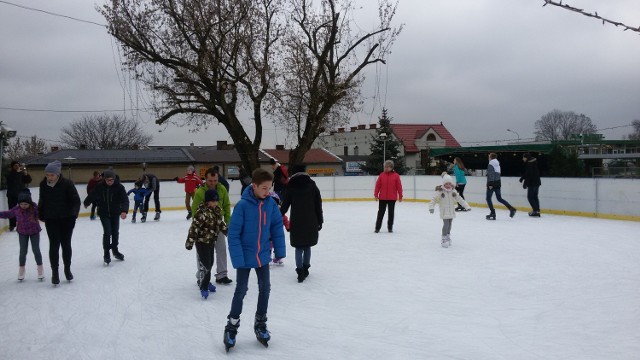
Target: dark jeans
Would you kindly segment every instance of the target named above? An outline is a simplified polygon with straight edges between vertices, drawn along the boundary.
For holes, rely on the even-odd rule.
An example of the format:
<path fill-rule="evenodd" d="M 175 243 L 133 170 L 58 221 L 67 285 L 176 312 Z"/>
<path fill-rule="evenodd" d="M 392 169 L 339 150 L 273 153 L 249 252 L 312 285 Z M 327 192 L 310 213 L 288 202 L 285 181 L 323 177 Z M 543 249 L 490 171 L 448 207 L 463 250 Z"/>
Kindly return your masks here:
<path fill-rule="evenodd" d="M 18 199 L 17 195 L 7 195 L 8 210 L 9 209 L 11 209 L 17 205 L 18 205 Z M 10 229 L 14 229 L 16 226 L 16 218 L 14 217 L 9 219 L 9 225 Z"/>
<path fill-rule="evenodd" d="M 71 242 L 74 226 L 75 228 L 76 218 L 62 218 L 58 219 L 50 219 L 44 222 L 50 244 L 49 251 L 49 257 L 52 269 L 57 269 L 59 265 L 59 249 L 62 248 L 62 252 L 63 264 L 66 266 L 70 266 L 72 257 L 72 251 Z"/>
<path fill-rule="evenodd" d="M 493 188 L 491 189 L 487 188 L 486 195 L 486 201 L 490 210 L 490 211 L 494 212 L 495 211 L 493 206 L 492 199 L 493 194 L 495 193 L 497 201 L 501 203 L 507 207 L 509 209 L 513 209 L 513 207 L 505 200 L 501 197 L 501 189 L 499 188 Z"/>
<path fill-rule="evenodd" d="M 394 212 L 396 200 L 379 200 L 379 206 L 376 223 L 375 229 L 378 230 L 382 227 L 382 221 L 384 217 L 387 206 L 389 208 L 389 212 L 388 217 L 387 226 L 389 230 L 392 230 L 394 221 Z"/>
<path fill-rule="evenodd" d="M 295 250 L 295 256 L 296 268 L 301 268 L 305 265 L 309 266 L 310 264 L 311 252 L 311 247 L 307 246 L 309 247 L 296 247 Z"/>
<path fill-rule="evenodd" d="M 464 190 L 466 186 L 466 184 L 459 184 L 455 186 L 458 193 L 462 198 L 466 200 L 464 197 Z"/>
<path fill-rule="evenodd" d="M 35 260 L 37 265 L 42 265 L 42 258 L 40 249 L 39 244 L 40 237 L 39 233 L 31 235 L 27 235 L 19 234 L 19 242 L 20 246 L 19 259 L 19 266 L 25 266 L 26 262 L 26 258 L 28 251 L 29 240 L 31 240 L 31 245 Z"/>
<path fill-rule="evenodd" d="M 151 194 L 146 195 L 145 198 L 144 202 L 143 213 L 147 213 L 149 208 L 149 204 L 151 195 L 153 194 L 154 200 L 155 211 L 159 213 L 161 212 L 160 206 L 159 193 L 160 188 L 159 180 L 156 188 L 154 192 Z"/>
<path fill-rule="evenodd" d="M 115 216 L 101 216 L 100 219 L 103 229 L 103 250 L 118 249 L 119 239 L 119 234 L 120 216 Z"/>
<path fill-rule="evenodd" d="M 144 208 L 144 204 L 141 200 L 141 202 L 134 202 L 134 205 L 132 217 L 135 219 L 136 215 L 139 209 L 141 213 Z"/>
<path fill-rule="evenodd" d="M 539 186 L 535 186 L 531 187 L 527 187 L 527 198 L 534 212 L 540 212 L 540 207 L 538 195 L 539 190 Z"/>
<path fill-rule="evenodd" d="M 207 290 L 209 284 L 211 280 L 211 271 L 214 261 L 213 251 L 214 247 L 213 244 L 207 244 L 199 242 L 196 242 L 195 245 L 197 251 L 198 259 L 198 264 L 199 268 L 205 270 L 201 272 L 202 278 L 199 279 L 200 287 L 201 290 Z"/>
<path fill-rule="evenodd" d="M 243 300 L 248 289 L 248 280 L 251 269 L 249 268 L 239 268 L 236 275 L 237 279 L 236 287 L 233 298 L 229 317 L 232 318 L 239 319 L 242 312 Z M 261 316 L 267 314 L 268 304 L 270 292 L 270 274 L 269 265 L 267 264 L 259 268 L 255 268 L 258 282 L 259 291 L 256 315 Z"/>
<path fill-rule="evenodd" d="M 91 206 L 90 216 L 93 217 L 95 216 L 95 212 L 97 205 L 96 203 L 93 203 Z"/>

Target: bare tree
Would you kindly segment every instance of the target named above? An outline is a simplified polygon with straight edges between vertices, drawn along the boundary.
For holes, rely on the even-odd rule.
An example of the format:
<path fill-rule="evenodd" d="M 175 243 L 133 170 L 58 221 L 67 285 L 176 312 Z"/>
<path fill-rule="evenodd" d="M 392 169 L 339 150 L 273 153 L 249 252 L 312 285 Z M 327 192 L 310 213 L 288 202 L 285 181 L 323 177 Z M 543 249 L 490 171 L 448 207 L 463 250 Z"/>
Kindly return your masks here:
<path fill-rule="evenodd" d="M 142 128 L 136 122 L 119 115 L 93 115 L 91 116 L 85 116 L 79 120 L 74 121 L 68 126 L 61 129 L 60 142 L 67 146 L 75 148 L 98 149 L 130 149 L 136 146 L 147 146 L 152 140 L 152 136 L 144 133 Z"/>
<path fill-rule="evenodd" d="M 30 157 L 45 153 L 47 152 L 47 144 L 45 140 L 38 138 L 35 134 L 29 138 L 25 140 L 21 140 L 20 137 L 15 138 L 15 140 L 10 140 L 6 150 L 7 157 L 12 160 L 20 161 Z"/>
<path fill-rule="evenodd" d="M 585 16 L 601 20 L 603 25 L 607 23 L 615 26 L 620 27 L 625 31 L 629 30 L 640 33 L 640 26 L 636 27 L 633 27 L 620 22 L 608 19 L 600 16 L 596 10 L 592 13 L 588 12 L 583 9 L 577 8 L 565 3 L 563 5 L 562 0 L 558 1 L 546 0 L 542 0 L 544 1 L 543 7 L 549 4 L 555 6 L 584 15 Z"/>
<path fill-rule="evenodd" d="M 380 36 L 374 41 L 375 34 L 388 31 L 388 23 L 368 36 L 350 38 L 348 32 L 340 30 L 347 20 L 340 17 L 340 11 L 350 8 L 350 0 L 322 0 L 319 8 L 306 0 L 185 0 L 113 0 L 100 9 L 109 26 L 109 32 L 119 41 L 125 52 L 125 66 L 157 96 L 154 106 L 157 117 L 156 123 L 161 124 L 171 120 L 203 131 L 215 120 L 226 127 L 241 157 L 244 168 L 250 171 L 258 167 L 258 156 L 263 134 L 263 116 L 269 108 L 272 114 L 283 114 L 282 109 L 288 109 L 298 117 L 286 116 L 300 122 L 298 139 L 304 139 L 297 152 L 303 155 L 319 134 L 322 124 L 339 101 L 348 106 L 347 93 L 359 83 L 359 68 L 383 59 L 380 55 L 389 48 L 375 43 L 386 39 Z M 295 90 L 316 93 L 304 99 L 284 90 L 292 85 L 288 69 L 296 61 L 307 61 L 320 70 L 304 74 L 310 79 L 320 77 L 315 86 Z M 356 63 L 348 54 L 361 44 L 368 44 L 371 50 L 362 63 Z M 306 106 L 293 107 L 297 101 L 310 101 Z M 352 92 L 351 98 L 357 98 L 358 93 Z M 351 43 L 353 48 L 340 48 Z M 303 68 L 314 70 L 312 65 Z"/>
<path fill-rule="evenodd" d="M 640 140 L 640 119 L 636 119 L 632 121 L 633 131 L 633 133 L 629 134 L 628 137 L 629 140 Z"/>
<path fill-rule="evenodd" d="M 594 134 L 597 130 L 591 119 L 587 116 L 583 114 L 577 114 L 572 111 L 562 111 L 556 109 L 544 115 L 540 119 L 535 122 L 535 130 L 536 140 L 547 140 L 551 141 L 564 140 L 568 140 L 571 135 L 582 134 Z"/>

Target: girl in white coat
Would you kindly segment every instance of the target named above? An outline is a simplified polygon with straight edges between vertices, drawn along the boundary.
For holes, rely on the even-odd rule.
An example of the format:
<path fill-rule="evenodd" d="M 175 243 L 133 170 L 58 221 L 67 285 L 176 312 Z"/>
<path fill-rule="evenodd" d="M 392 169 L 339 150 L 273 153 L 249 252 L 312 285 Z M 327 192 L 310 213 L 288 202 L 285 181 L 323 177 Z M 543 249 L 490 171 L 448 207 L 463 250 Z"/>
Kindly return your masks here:
<path fill-rule="evenodd" d="M 442 186 L 438 186 L 432 199 L 429 205 L 429 212 L 433 215 L 435 205 L 439 203 L 440 216 L 443 221 L 441 246 L 447 249 L 451 244 L 450 232 L 453 220 L 456 216 L 455 208 L 459 204 L 467 211 L 472 210 L 466 201 L 454 190 L 455 184 L 451 176 L 446 173 L 442 173 Z"/>

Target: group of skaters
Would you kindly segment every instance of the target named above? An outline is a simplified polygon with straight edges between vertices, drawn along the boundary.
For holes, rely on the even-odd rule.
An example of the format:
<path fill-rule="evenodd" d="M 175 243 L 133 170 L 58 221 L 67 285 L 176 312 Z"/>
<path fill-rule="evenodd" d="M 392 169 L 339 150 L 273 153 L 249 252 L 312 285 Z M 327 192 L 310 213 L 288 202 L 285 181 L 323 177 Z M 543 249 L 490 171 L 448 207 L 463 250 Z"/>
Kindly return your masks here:
<path fill-rule="evenodd" d="M 461 158 L 455 157 L 453 170 L 456 180 L 446 172 L 442 173 L 442 184 L 437 186 L 428 208 L 432 215 L 435 211 L 435 206 L 438 205 L 440 217 L 443 221 L 443 226 L 441 232 L 441 247 L 448 248 L 452 243 L 450 232 L 453 220 L 456 216 L 456 212 L 472 210 L 463 196 L 466 185 L 465 167 Z M 395 203 L 403 199 L 402 186 L 399 174 L 394 171 L 394 162 L 387 159 L 384 163 L 384 170 L 378 177 L 375 185 L 374 196 L 379 205 L 374 231 L 379 234 L 386 211 L 388 208 L 387 227 L 389 233 L 393 232 Z M 501 168 L 496 153 L 490 153 L 488 157 L 486 193 L 486 200 L 490 213 L 486 216 L 486 220 L 496 220 L 496 214 L 492 199 L 495 193 L 497 201 L 503 204 L 509 211 L 509 215 L 512 219 L 516 213 L 516 209 L 509 202 L 502 198 L 501 191 Z M 527 192 L 527 198 L 533 210 L 527 214 L 532 217 L 540 217 L 540 205 L 538 195 L 541 181 L 536 157 L 529 153 L 524 153 L 522 159 L 525 165 L 523 173 L 519 181 Z"/>

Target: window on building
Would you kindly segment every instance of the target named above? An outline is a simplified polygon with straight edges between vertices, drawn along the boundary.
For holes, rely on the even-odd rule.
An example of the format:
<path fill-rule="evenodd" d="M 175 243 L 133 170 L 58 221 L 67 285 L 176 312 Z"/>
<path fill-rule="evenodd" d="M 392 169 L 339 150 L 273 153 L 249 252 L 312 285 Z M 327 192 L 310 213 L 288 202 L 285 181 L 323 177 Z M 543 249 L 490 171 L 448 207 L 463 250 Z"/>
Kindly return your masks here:
<path fill-rule="evenodd" d="M 343 147 L 344 154 L 342 155 L 347 156 L 348 156 L 348 148 L 349 148 L 348 146 L 344 146 L 344 149 Z"/>
<path fill-rule="evenodd" d="M 354 151 L 354 155 L 359 155 L 359 149 L 357 145 L 355 145 L 353 151 Z"/>
<path fill-rule="evenodd" d="M 426 138 L 427 141 L 435 141 L 437 140 L 435 135 L 433 134 L 428 134 Z"/>

